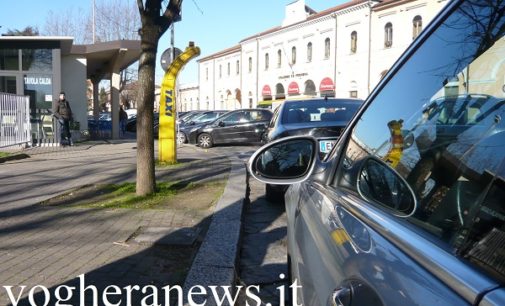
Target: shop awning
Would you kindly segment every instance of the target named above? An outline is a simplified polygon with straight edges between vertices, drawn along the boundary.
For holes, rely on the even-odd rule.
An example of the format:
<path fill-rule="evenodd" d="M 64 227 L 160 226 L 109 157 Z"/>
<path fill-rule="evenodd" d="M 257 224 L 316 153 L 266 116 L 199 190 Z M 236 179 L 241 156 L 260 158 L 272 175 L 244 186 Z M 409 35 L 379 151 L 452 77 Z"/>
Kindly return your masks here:
<path fill-rule="evenodd" d="M 319 90 L 321 91 L 319 92 L 326 92 L 333 91 L 335 90 L 335 86 L 331 78 L 327 77 L 325 78 L 323 78 L 320 84 Z"/>
<path fill-rule="evenodd" d="M 262 96 L 266 96 L 270 97 L 272 94 L 272 93 L 271 89 L 269 85 L 264 85 L 262 91 Z"/>
<path fill-rule="evenodd" d="M 290 83 L 288 87 L 288 94 L 291 95 L 295 95 L 299 94 L 299 87 L 297 83 L 293 81 L 293 82 Z"/>

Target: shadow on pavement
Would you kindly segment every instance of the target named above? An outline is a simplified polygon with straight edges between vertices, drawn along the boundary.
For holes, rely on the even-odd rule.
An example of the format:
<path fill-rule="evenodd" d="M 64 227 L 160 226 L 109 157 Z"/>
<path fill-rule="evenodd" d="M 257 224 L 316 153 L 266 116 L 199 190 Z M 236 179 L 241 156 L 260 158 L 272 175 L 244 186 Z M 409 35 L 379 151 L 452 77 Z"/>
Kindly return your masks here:
<path fill-rule="evenodd" d="M 157 242 L 180 238 L 180 232 L 176 231 L 159 239 L 146 250 L 110 263 L 67 281 L 46 289 L 39 286 L 29 295 L 31 288 L 25 288 L 22 299 L 16 304 L 21 306 L 36 305 L 55 305 L 59 298 L 61 305 L 159 305 L 182 305 L 182 300 L 180 294 L 188 294 L 182 292 L 185 277 L 187 273 L 210 224 L 213 216 L 209 216 L 191 228 L 199 231 L 198 239 L 192 246 L 159 245 Z M 1 284 L 15 286 L 12 290 L 16 299 L 20 289 L 17 284 Z M 129 238 L 125 245 L 136 242 Z M 232 210 L 237 209 L 231 206 L 223 210 Z M 212 257 L 213 253 L 205 255 Z M 218 213 L 227 213 L 224 211 L 219 211 Z M 7 296 L 5 291 L 2 295 Z"/>

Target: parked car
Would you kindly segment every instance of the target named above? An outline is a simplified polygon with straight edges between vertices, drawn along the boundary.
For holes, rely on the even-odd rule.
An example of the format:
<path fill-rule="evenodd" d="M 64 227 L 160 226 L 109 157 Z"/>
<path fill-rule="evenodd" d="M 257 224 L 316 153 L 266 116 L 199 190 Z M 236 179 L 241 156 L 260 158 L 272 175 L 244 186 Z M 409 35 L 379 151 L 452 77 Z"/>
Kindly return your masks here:
<path fill-rule="evenodd" d="M 202 114 L 205 111 L 197 110 L 193 110 L 180 115 L 179 114 L 176 123 L 179 124 L 183 124 L 187 122 L 189 122 L 194 118 Z"/>
<path fill-rule="evenodd" d="M 310 135 L 318 139 L 319 147 L 319 154 L 321 159 L 329 153 L 344 129 L 357 110 L 362 104 L 364 100 L 356 99 L 330 98 L 312 98 L 301 100 L 286 100 L 275 109 L 272 119 L 264 136 L 263 142 L 270 142 L 284 137 L 298 135 Z M 266 184 L 266 195 L 267 199 L 273 202 L 282 202 L 283 197 L 287 186 Z"/>
<path fill-rule="evenodd" d="M 203 125 L 215 120 L 216 119 L 227 112 L 223 110 L 213 110 L 211 111 L 207 111 L 203 112 L 198 116 L 195 117 L 188 122 L 181 123 L 178 128 L 177 135 L 177 143 L 187 143 L 190 130 L 200 127 Z"/>
<path fill-rule="evenodd" d="M 301 100 L 287 100 L 275 109 L 272 119 L 265 134 L 265 142 L 269 142 L 284 137 L 298 135 L 310 135 L 322 139 L 320 149 L 322 153 L 328 153 L 346 125 L 362 104 L 364 100 L 356 99 L 330 98 L 313 98 Z"/>
<path fill-rule="evenodd" d="M 272 111 L 265 109 L 238 109 L 240 110 L 231 111 L 223 115 L 211 123 L 192 129 L 189 134 L 189 142 L 198 145 L 203 148 L 209 148 L 216 144 L 229 143 L 247 143 L 260 142 L 272 116 Z"/>
<path fill-rule="evenodd" d="M 134 133 L 136 133 L 137 120 L 137 116 L 134 117 L 128 120 L 126 126 L 126 131 Z M 153 119 L 154 127 L 154 135 L 156 138 L 158 134 L 159 114 L 160 113 L 154 113 Z"/>
<path fill-rule="evenodd" d="M 296 282 L 298 305 L 505 305 L 505 120 L 505 101 L 502 89 L 503 85 L 505 48 L 505 1 L 495 1 L 484 6 L 478 1 L 452 0 L 432 21 L 383 78 L 342 133 L 329 155 L 323 161 L 318 157 L 319 144 L 317 139 L 308 135 L 282 138 L 265 145 L 252 156 L 248 164 L 250 174 L 264 183 L 290 185 L 285 195 L 288 235 L 288 249 L 292 280 Z"/>

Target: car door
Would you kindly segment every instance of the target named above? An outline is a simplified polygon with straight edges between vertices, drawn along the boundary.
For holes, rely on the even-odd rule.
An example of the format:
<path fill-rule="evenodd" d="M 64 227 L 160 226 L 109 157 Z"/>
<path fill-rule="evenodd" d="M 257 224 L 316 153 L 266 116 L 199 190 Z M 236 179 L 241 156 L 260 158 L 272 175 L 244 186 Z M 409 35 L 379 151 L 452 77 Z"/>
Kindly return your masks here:
<path fill-rule="evenodd" d="M 237 142 L 244 141 L 244 136 L 245 126 L 250 122 L 246 119 L 246 115 L 244 111 L 235 111 L 220 120 L 216 121 L 216 126 L 214 127 L 212 136 L 215 143 L 232 143 Z"/>
<path fill-rule="evenodd" d="M 443 305 L 504 305 L 505 253 L 505 208 L 505 124 L 502 119 L 505 114 L 503 103 L 498 103 L 484 111 L 458 135 L 452 135 L 437 127 L 438 120 L 430 120 L 430 105 L 439 98 L 451 94 L 465 95 L 469 89 L 477 93 L 498 97 L 502 96 L 499 79 L 491 80 L 489 66 L 505 72 L 501 60 L 505 55 L 503 36 L 505 2 L 492 7 L 469 1 L 453 1 L 423 34 L 418 43 L 411 47 L 373 92 L 360 112 L 340 139 L 328 160 L 320 165 L 311 178 L 288 189 L 286 196 L 286 208 L 291 228 L 288 232 L 294 275 L 299 282 L 299 303 L 306 305 Z M 471 83 L 460 84 L 455 88 L 448 88 L 451 79 L 468 80 L 468 70 L 474 74 Z M 478 116 L 480 110 L 471 110 Z"/>
<path fill-rule="evenodd" d="M 254 110 L 245 111 L 247 120 L 248 122 L 242 126 L 243 132 L 243 141 L 248 142 L 257 142 L 261 140 L 261 138 L 265 132 L 270 121 L 271 115 L 268 111 Z"/>

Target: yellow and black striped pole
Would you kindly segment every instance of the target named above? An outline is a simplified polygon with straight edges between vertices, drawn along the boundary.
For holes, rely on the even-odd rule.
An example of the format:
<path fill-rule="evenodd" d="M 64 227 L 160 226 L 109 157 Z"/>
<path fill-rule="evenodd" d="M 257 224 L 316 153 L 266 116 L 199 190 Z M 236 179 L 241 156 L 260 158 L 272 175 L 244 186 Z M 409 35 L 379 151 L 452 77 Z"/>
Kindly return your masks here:
<path fill-rule="evenodd" d="M 177 161 L 176 150 L 176 108 L 175 81 L 180 70 L 193 58 L 200 55 L 200 48 L 195 46 L 191 41 L 185 51 L 175 58 L 168 68 L 165 74 L 162 82 L 160 99 L 159 128 L 159 140 L 158 144 L 159 158 L 160 162 L 174 163 Z"/>

